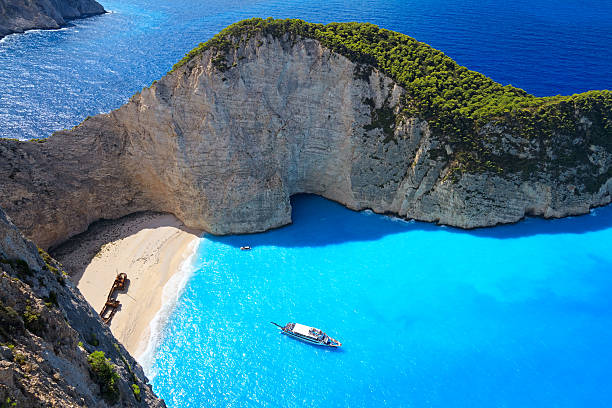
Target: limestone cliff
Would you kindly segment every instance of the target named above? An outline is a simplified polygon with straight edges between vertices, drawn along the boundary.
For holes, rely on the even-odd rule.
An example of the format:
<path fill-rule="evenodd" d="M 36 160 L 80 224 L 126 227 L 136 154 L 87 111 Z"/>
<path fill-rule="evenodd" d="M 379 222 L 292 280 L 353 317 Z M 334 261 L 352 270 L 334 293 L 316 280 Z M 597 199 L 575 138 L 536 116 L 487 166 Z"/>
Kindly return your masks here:
<path fill-rule="evenodd" d="M 101 322 L 96 313 L 64 274 L 60 265 L 24 237 L 0 209 L 0 405 L 22 407 L 104 407 L 111 406 L 134 407 L 165 407 L 164 403 L 153 394 L 140 366 L 115 339 L 106 325 Z M 116 374 L 113 385 L 109 385 L 109 379 L 104 380 L 89 362 L 94 351 L 104 351 L 109 366 Z M 133 384 L 138 385 L 138 391 L 134 391 Z"/>
<path fill-rule="evenodd" d="M 291 222 L 290 195 L 298 193 L 315 193 L 357 210 L 369 208 L 377 212 L 468 228 L 515 222 L 527 215 L 554 217 L 585 213 L 592 207 L 609 203 L 612 189 L 612 93 L 605 91 L 560 98 L 536 98 L 517 88 L 505 87 L 460 66 L 438 51 L 405 36 L 370 25 L 339 24 L 324 26 L 295 21 L 254 20 L 236 24 L 190 53 L 173 71 L 113 112 L 90 118 L 71 130 L 58 132 L 42 142 L 0 141 L 0 203 L 26 235 L 45 248 L 84 230 L 96 219 L 119 217 L 135 211 L 150 210 L 173 213 L 188 225 L 219 234 L 256 232 Z"/>
<path fill-rule="evenodd" d="M 94 15 L 101 14 L 105 12 L 104 8 L 94 0 L 35 0 L 31 1 L 23 0 L 0 0 L 0 38 L 11 33 L 21 33 L 26 30 L 35 29 L 56 29 L 66 24 L 68 20 Z"/>

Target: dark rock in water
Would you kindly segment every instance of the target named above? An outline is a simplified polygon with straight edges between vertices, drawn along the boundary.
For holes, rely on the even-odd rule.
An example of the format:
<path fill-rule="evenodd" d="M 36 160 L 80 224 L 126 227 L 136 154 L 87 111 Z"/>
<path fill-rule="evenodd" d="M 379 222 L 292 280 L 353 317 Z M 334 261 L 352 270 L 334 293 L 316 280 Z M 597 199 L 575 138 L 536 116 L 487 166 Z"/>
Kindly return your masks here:
<path fill-rule="evenodd" d="M 22 0 L 0 0 L 0 38 L 11 33 L 20 33 L 32 29 L 56 29 L 66 24 L 68 20 L 106 13 L 104 9 L 99 3 L 94 0 L 34 0 L 30 1 Z"/>

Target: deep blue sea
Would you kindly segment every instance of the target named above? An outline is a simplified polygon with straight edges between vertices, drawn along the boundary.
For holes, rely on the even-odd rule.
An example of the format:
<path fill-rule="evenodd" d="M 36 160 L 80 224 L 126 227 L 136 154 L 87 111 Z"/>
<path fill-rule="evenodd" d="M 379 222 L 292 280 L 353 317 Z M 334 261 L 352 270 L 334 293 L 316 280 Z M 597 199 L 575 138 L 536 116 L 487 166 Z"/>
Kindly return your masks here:
<path fill-rule="evenodd" d="M 210 407 L 488 407 L 611 407 L 612 395 L 612 207 L 598 209 L 586 216 L 554 221 L 530 219 L 515 225 L 469 232 L 420 223 L 408 223 L 365 212 L 356 214 L 322 198 L 303 196 L 294 198 L 294 225 L 262 234 L 219 238 L 204 236 L 193 258 L 167 289 L 168 302 L 157 323 L 161 324 L 152 353 L 142 358 L 156 392 L 173 408 Z M 226 0 L 101 0 L 111 14 L 76 21 L 59 31 L 34 31 L 0 40 L 0 137 L 46 137 L 54 131 L 76 125 L 88 116 L 118 108 L 134 93 L 166 73 L 189 49 L 233 22 L 248 17 L 296 17 L 315 22 L 368 21 L 427 42 L 469 68 L 541 96 L 612 88 L 612 3 L 608 0 L 444 0 Z M 321 328 L 344 343 L 342 350 L 325 350 L 284 337 L 268 321 L 296 321 Z M 239 251 L 241 245 L 253 245 L 253 251 Z"/>
<path fill-rule="evenodd" d="M 368 21 L 385 28 L 402 32 L 443 51 L 463 65 L 483 73 L 504 84 L 513 84 L 539 96 L 576 93 L 594 89 L 612 89 L 612 1 L 606 0 L 209 0 L 100 0 L 110 14 L 74 21 L 72 27 L 58 31 L 38 31 L 6 37 L 0 44 L 0 136 L 21 138 L 46 137 L 54 131 L 75 126 L 87 116 L 109 111 L 122 105 L 133 94 L 162 76 L 189 50 L 235 21 L 251 17 L 300 18 L 314 22 L 326 23 L 334 21 Z"/>

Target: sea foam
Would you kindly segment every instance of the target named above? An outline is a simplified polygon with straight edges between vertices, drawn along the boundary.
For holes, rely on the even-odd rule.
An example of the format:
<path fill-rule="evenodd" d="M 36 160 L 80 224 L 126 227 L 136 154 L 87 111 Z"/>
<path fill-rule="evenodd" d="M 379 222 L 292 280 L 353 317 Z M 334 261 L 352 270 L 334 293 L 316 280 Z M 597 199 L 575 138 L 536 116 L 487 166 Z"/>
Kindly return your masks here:
<path fill-rule="evenodd" d="M 152 371 L 152 365 L 155 352 L 157 347 L 163 339 L 163 330 L 171 314 L 187 283 L 191 277 L 194 271 L 194 256 L 197 252 L 200 240 L 194 240 L 188 247 L 186 252 L 189 254 L 180 265 L 178 270 L 168 281 L 164 287 L 162 293 L 162 304 L 160 309 L 151 321 L 149 327 L 149 334 L 146 347 L 142 353 L 136 358 L 143 368 L 146 374 L 149 378 L 153 378 L 156 373 Z"/>

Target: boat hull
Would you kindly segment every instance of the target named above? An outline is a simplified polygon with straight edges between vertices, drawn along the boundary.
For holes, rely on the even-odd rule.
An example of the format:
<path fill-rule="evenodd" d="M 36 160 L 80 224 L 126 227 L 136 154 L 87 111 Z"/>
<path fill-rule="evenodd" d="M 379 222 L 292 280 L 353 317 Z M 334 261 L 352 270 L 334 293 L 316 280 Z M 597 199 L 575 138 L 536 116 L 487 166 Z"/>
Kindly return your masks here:
<path fill-rule="evenodd" d="M 319 329 L 301 324 L 289 322 L 284 326 L 274 322 L 269 322 L 281 329 L 282 333 L 288 336 L 310 344 L 326 347 L 336 348 L 340 347 L 342 343 L 328 336 L 322 331 Z"/>
<path fill-rule="evenodd" d="M 323 342 L 315 340 L 297 333 L 294 333 L 290 331 L 282 330 L 282 333 L 288 336 L 299 340 L 307 343 L 324 347 L 337 348 L 339 347 L 339 345 L 333 344 L 327 344 Z"/>

